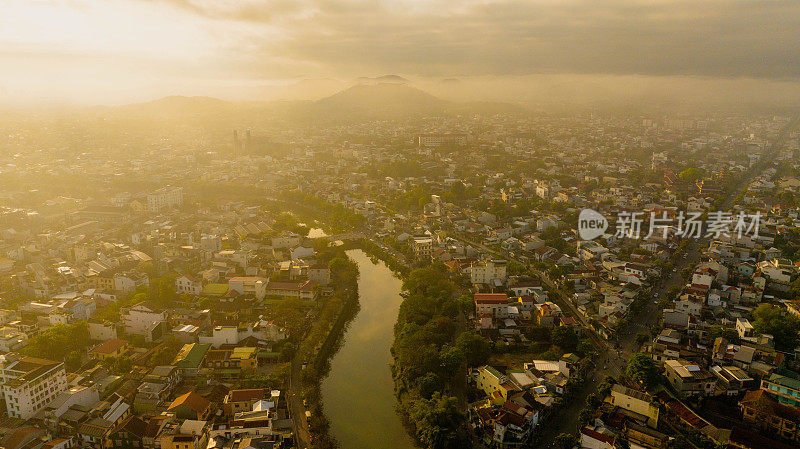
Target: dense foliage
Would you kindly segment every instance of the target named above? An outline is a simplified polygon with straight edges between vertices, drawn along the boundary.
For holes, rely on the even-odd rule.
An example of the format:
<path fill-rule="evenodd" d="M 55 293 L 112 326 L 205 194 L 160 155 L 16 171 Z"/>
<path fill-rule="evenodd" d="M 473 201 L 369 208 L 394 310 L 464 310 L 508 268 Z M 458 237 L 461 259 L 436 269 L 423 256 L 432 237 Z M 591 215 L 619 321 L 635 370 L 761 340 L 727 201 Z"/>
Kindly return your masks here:
<path fill-rule="evenodd" d="M 464 379 L 466 365 L 484 364 L 491 350 L 488 341 L 470 332 L 460 332 L 459 318 L 462 314 L 456 287 L 450 279 L 444 265 L 435 265 L 412 271 L 404 282 L 403 287 L 406 298 L 401 305 L 395 330 L 395 340 L 392 350 L 395 362 L 393 371 L 402 406 L 415 429 L 417 438 L 423 446 L 431 448 L 447 448 L 464 447 L 466 443 L 463 427 L 465 417 L 453 392 L 453 384 L 458 379 Z"/>
<path fill-rule="evenodd" d="M 83 353 L 90 343 L 88 331 L 88 326 L 85 320 L 71 324 L 59 324 L 46 329 L 38 335 L 32 338 L 22 351 L 26 355 L 59 361 L 64 361 L 70 353 L 69 362 L 79 362 L 80 358 L 79 355 Z"/>
<path fill-rule="evenodd" d="M 761 334 L 771 334 L 774 338 L 775 347 L 780 350 L 791 351 L 798 345 L 798 332 L 800 332 L 800 320 L 777 307 L 767 304 L 762 304 L 753 311 L 753 316 L 755 320 L 753 323 L 754 329 Z"/>
<path fill-rule="evenodd" d="M 659 370 L 653 359 L 647 355 L 642 353 L 637 353 L 629 359 L 626 369 L 626 376 L 631 380 L 639 383 L 647 387 L 653 386 L 658 382 L 659 376 Z"/>

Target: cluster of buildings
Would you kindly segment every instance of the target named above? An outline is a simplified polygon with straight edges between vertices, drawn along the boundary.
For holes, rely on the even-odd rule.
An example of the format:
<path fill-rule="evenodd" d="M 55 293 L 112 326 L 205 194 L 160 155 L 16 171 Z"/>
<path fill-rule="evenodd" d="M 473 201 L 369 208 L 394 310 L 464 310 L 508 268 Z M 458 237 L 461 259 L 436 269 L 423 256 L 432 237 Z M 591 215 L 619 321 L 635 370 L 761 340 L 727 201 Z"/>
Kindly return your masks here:
<path fill-rule="evenodd" d="M 311 131 L 280 123 L 257 131 L 271 137 L 245 153 L 237 134 L 233 149 L 181 129 L 168 137 L 131 134 L 136 144 L 91 139 L 73 156 L 58 146 L 0 156 L 0 171 L 32 182 L 0 191 L 0 294 L 12 300 L 0 313 L 0 373 L 7 415 L 20 425 L 5 431 L 2 447 L 80 447 L 245 448 L 289 444 L 292 427 L 285 391 L 240 388 L 239 379 L 267 370 L 289 332 L 270 313 L 270 304 L 291 299 L 309 306 L 331 291 L 331 273 L 307 238 L 279 229 L 256 203 L 263 200 L 318 200 L 332 217 L 357 216 L 362 232 L 386 250 L 418 263 L 443 263 L 473 286 L 474 330 L 495 343 L 529 346 L 526 329 L 577 326 L 611 340 L 644 302 L 665 301 L 657 332 L 643 350 L 656 361 L 673 396 L 650 396 L 629 387 L 615 385 L 592 423 L 581 430 L 588 447 L 613 447 L 622 439 L 650 448 L 665 443 L 659 421 L 669 419 L 719 438 L 724 428 L 701 418 L 692 398 L 724 398 L 738 402 L 730 418 L 746 423 L 726 437 L 746 449 L 744 431 L 796 443 L 797 378 L 789 365 L 794 351 L 776 347 L 776 336 L 758 332 L 753 311 L 763 302 L 787 314 L 797 314 L 800 306 L 789 300 L 798 270 L 796 253 L 789 253 L 783 236 L 798 227 L 799 146 L 797 132 L 790 133 L 772 153 L 768 148 L 790 122 L 783 116 L 643 117 L 585 113 L 566 118 L 559 115 L 439 117 L 320 126 Z M 550 360 L 529 359 L 523 367 L 483 367 L 470 374 L 481 399 L 469 407 L 472 426 L 486 444 L 511 447 L 529 440 L 555 399 L 563 394 L 579 362 L 572 353 Z M 635 239 L 616 233 L 615 217 L 633 211 L 676 218 L 679 212 L 706 211 L 719 204 L 722 192 L 755 171 L 755 176 L 730 211 L 762 212 L 758 237 L 723 235 L 701 241 L 703 251 L 674 298 L 649 297 L 659 280 L 684 274 L 674 268 L 685 252 L 675 227 Z M 103 362 L 87 370 L 66 369 L 65 363 L 23 355 L 30 341 L 51 327 L 86 321 L 91 342 L 80 362 L 132 359 L 131 373 L 113 374 Z M 594 208 L 610 220 L 608 231 L 592 241 L 582 241 L 574 225 L 582 208 Z M 57 128 L 39 127 L 13 135 L 14 145 L 26 146 L 31 134 Z M 736 332 L 736 341 L 718 335 L 718 327 Z M 111 148 L 126 156 L 109 161 Z M 179 343 L 160 355 L 165 341 Z M 40 179 L 69 180 L 49 184 Z"/>
<path fill-rule="evenodd" d="M 294 233 L 274 230 L 269 217 L 259 209 L 231 202 L 204 210 L 185 211 L 182 189 L 168 186 L 142 196 L 122 196 L 113 207 L 128 220 L 120 223 L 117 215 L 85 217 L 80 211 L 69 217 L 79 223 L 23 238 L 4 240 L 9 262 L 4 274 L 4 295 L 16 297 L 0 313 L 0 385 L 4 410 L 12 425 L 0 427 L 0 446 L 7 448 L 105 448 L 221 449 L 294 447 L 297 422 L 291 415 L 285 389 L 249 388 L 253 385 L 282 385 L 287 361 L 282 352 L 291 336 L 284 319 L 270 306 L 296 300 L 297 307 L 310 309 L 320 297 L 332 291 L 331 272 L 326 261 L 318 259 L 312 240 Z M 84 323 L 89 345 L 76 348 L 76 360 L 49 360 L 30 352 L 29 344 L 46 333 Z M 258 382 L 249 379 L 278 379 Z"/>

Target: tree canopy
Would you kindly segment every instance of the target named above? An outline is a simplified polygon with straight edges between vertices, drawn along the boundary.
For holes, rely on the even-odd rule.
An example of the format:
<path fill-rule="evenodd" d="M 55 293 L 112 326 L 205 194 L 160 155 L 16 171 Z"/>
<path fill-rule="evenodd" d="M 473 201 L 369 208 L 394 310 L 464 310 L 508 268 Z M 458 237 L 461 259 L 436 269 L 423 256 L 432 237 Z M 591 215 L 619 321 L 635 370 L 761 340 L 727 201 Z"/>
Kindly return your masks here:
<path fill-rule="evenodd" d="M 648 387 L 654 386 L 658 382 L 659 372 L 657 366 L 652 358 L 645 354 L 641 353 L 637 353 L 629 359 L 626 369 L 626 376 L 633 381 Z"/>

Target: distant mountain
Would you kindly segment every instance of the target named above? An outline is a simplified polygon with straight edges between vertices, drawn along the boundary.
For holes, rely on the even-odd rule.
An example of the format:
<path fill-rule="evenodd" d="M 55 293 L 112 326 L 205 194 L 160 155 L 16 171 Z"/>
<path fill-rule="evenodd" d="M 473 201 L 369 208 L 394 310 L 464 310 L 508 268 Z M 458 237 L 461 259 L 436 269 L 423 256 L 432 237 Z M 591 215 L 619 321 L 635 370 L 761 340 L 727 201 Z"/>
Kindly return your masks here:
<path fill-rule="evenodd" d="M 273 96 L 278 99 L 293 100 L 317 100 L 332 95 L 346 87 L 346 84 L 338 80 L 330 78 L 317 78 L 315 79 L 303 79 L 293 84 L 274 89 Z"/>
<path fill-rule="evenodd" d="M 143 103 L 130 104 L 119 107 L 117 111 L 126 113 L 143 114 L 158 116 L 189 115 L 195 115 L 221 112 L 234 109 L 237 104 L 211 97 L 199 96 L 169 96 L 156 100 Z"/>
<path fill-rule="evenodd" d="M 444 112 L 451 103 L 409 85 L 396 83 L 379 83 L 377 84 L 358 84 L 314 103 L 314 107 L 320 112 L 334 112 L 342 114 L 373 114 L 377 116 L 411 114 L 424 114 Z"/>
<path fill-rule="evenodd" d="M 115 107 L 104 107 L 96 110 L 102 115 L 120 118 L 133 118 L 161 120 L 186 120 L 206 126 L 236 126 L 241 123 L 253 123 L 273 121 L 304 123 L 351 123 L 379 119 L 390 119 L 428 115 L 483 113 L 488 114 L 521 112 L 521 108 L 504 103 L 448 101 L 405 83 L 397 82 L 382 82 L 357 84 L 315 101 L 302 101 L 281 96 L 286 100 L 276 101 L 232 102 L 210 97 L 169 96 L 154 101 Z M 326 79 L 300 80 L 294 87 L 298 89 L 310 88 L 331 89 L 341 84 L 337 81 Z M 402 77 L 387 74 L 388 79 L 395 80 Z M 301 96 L 297 90 L 298 98 L 309 98 Z"/>
<path fill-rule="evenodd" d="M 378 84 L 385 83 L 406 84 L 410 84 L 409 80 L 401 76 L 397 75 L 390 74 L 376 77 L 359 77 L 351 81 L 350 85 L 367 84 Z"/>

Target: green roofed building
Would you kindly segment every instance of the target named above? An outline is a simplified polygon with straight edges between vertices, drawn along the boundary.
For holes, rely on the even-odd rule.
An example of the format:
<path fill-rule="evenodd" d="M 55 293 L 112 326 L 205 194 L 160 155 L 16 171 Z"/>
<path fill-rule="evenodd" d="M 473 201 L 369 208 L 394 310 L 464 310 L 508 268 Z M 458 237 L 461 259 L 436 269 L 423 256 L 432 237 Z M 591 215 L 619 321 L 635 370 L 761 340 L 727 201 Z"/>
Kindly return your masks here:
<path fill-rule="evenodd" d="M 172 364 L 180 369 L 184 378 L 196 378 L 200 369 L 202 368 L 205 357 L 211 346 L 211 344 L 192 343 L 183 346 L 176 356 Z"/>
<path fill-rule="evenodd" d="M 781 403 L 790 405 L 800 407 L 800 380 L 794 377 L 790 377 L 782 374 L 772 373 L 769 377 L 762 379 L 761 388 L 771 394 Z M 795 375 L 795 373 L 787 372 L 785 373 Z"/>

